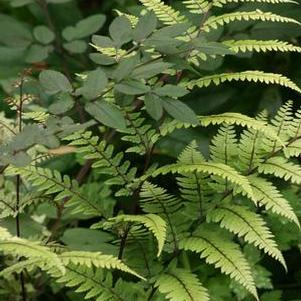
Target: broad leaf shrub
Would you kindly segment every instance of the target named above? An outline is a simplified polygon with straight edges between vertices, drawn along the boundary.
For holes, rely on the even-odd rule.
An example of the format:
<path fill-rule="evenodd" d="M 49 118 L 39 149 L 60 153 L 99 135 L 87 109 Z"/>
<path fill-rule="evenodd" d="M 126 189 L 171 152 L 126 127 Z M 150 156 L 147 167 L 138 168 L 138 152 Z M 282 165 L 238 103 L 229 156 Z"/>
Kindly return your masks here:
<path fill-rule="evenodd" d="M 1 296 L 10 300 L 37 300 L 51 296 L 65 300 L 92 299 L 96 300 L 187 301 L 226 300 L 280 300 L 280 291 L 274 291 L 270 273 L 266 268 L 265 261 L 270 260 L 284 272 L 288 269 L 282 250 L 297 240 L 300 226 L 296 202 L 301 182 L 301 169 L 298 159 L 301 153 L 301 112 L 292 101 L 286 101 L 273 116 L 264 111 L 252 118 L 237 111 L 201 116 L 185 103 L 197 89 L 239 81 L 254 82 L 258 85 L 279 85 L 297 94 L 301 92 L 300 87 L 285 75 L 259 70 L 222 70 L 218 73 L 204 72 L 203 66 L 225 57 L 234 57 L 249 52 L 301 52 L 300 46 L 275 39 L 270 40 L 231 38 L 221 32 L 234 22 L 271 22 L 301 25 L 297 20 L 260 9 L 231 11 L 231 3 L 243 3 L 248 1 L 219 1 L 187 0 L 181 2 L 181 11 L 158 0 L 142 0 L 139 12 L 135 15 L 120 12 L 109 26 L 107 35 L 91 35 L 99 31 L 105 20 L 104 15 L 96 14 L 64 28 L 59 35 L 47 7 L 69 1 L 9 1 L 12 7 L 39 5 L 48 18 L 48 24 L 34 27 L 32 36 L 21 24 L 15 23 L 16 40 L 7 35 L 0 50 L 16 56 L 21 64 L 34 63 L 33 68 L 25 68 L 15 83 L 5 83 L 7 115 L 1 114 L 1 176 L 0 204 Z M 90 67 L 74 74 L 70 72 L 68 53 L 85 54 L 90 39 Z M 193 137 L 175 158 L 163 145 L 178 131 Z M 207 144 L 197 142 L 203 130 L 208 128 L 215 133 Z M 61 59 L 54 69 L 38 63 L 52 57 Z M 254 1 L 275 6 L 294 2 L 286 0 Z M 294 236 L 285 239 L 279 224 Z M 2 24 L 14 22 L 8 17 L 2 17 Z M 229 5 L 228 12 L 220 10 Z"/>

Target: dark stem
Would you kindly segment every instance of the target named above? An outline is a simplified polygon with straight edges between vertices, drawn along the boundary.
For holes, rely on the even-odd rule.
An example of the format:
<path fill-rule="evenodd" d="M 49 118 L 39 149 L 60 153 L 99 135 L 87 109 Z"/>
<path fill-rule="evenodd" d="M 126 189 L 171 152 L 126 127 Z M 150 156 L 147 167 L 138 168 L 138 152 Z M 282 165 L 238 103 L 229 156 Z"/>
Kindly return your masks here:
<path fill-rule="evenodd" d="M 21 179 L 20 175 L 16 175 L 16 204 L 15 209 L 17 214 L 16 215 L 16 233 L 17 237 L 21 237 L 21 233 L 20 216 L 19 212 L 20 208 L 20 195 Z M 20 86 L 19 85 L 20 91 L 20 102 L 17 108 L 17 109 L 18 130 L 20 134 L 22 130 L 22 121 L 23 101 L 23 89 L 24 79 L 25 73 L 21 75 Z M 24 273 L 21 271 L 19 275 L 21 290 L 21 295 L 22 301 L 26 301 L 27 299 L 25 284 Z"/>

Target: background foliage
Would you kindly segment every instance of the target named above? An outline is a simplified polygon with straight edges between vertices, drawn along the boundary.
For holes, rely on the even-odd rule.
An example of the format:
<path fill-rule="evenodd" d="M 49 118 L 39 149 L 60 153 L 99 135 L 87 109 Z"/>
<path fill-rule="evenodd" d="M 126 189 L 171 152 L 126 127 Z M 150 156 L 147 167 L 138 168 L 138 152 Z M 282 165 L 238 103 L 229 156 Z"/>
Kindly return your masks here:
<path fill-rule="evenodd" d="M 0 119 L 2 123 L 11 124 L 16 117 L 11 105 L 5 99 L 16 92 L 16 81 L 29 78 L 24 84 L 24 94 L 35 95 L 36 100 L 30 103 L 26 118 L 37 121 L 36 134 L 32 143 L 25 133 L 16 144 L 24 148 L 24 136 L 29 149 L 36 142 L 63 154 L 47 161 L 47 168 L 54 169 L 85 184 L 79 188 L 67 178 L 61 179 L 59 175 L 50 175 L 90 199 L 100 195 L 106 199 L 105 208 L 81 208 L 77 216 L 68 212 L 61 215 L 60 208 L 38 199 L 26 214 L 20 214 L 21 236 L 26 239 L 58 240 L 73 250 L 87 251 L 100 251 L 106 254 L 120 255 L 118 246 L 110 243 L 113 239 L 112 234 L 101 234 L 88 228 L 99 220 L 89 217 L 99 210 L 110 216 L 114 210 L 128 211 L 129 199 L 124 195 L 126 202 L 114 209 L 115 201 L 107 186 L 99 185 L 99 179 L 103 182 L 110 177 L 83 170 L 85 150 L 75 155 L 72 148 L 56 149 L 59 145 L 52 135 L 47 136 L 43 130 L 43 113 L 34 115 L 38 107 L 46 107 L 51 113 L 61 117 L 60 123 L 48 124 L 52 131 L 64 137 L 81 128 L 70 123 L 67 116 L 87 127 L 92 124 L 88 113 L 96 114 L 98 108 L 91 106 L 84 111 L 65 92 L 57 99 L 48 96 L 63 90 L 67 92 L 73 89 L 70 83 L 81 89 L 80 93 L 87 99 L 94 99 L 97 94 L 93 89 L 96 84 L 99 90 L 104 81 L 99 73 L 92 74 L 88 85 L 81 87 L 81 74 L 96 67 L 98 58 L 90 44 L 92 34 L 107 35 L 111 21 L 121 12 L 138 15 L 142 6 L 136 0 L 93 0 L 74 1 L 60 0 L 0 0 L 0 90 L 1 108 Z M 294 111 L 301 106 L 301 96 L 298 92 L 276 85 L 262 85 L 246 82 L 229 82 L 217 87 L 213 85 L 206 89 L 195 89 L 182 99 L 198 115 L 209 115 L 227 112 L 239 112 L 253 117 L 264 110 L 273 117 L 282 104 L 290 99 L 294 100 Z M 301 300 L 301 275 L 300 236 L 296 227 L 285 219 L 268 217 L 268 222 L 287 263 L 289 274 L 285 274 L 277 262 L 263 256 L 255 249 L 246 245 L 244 252 L 256 268 L 256 280 L 262 301 Z M 203 75 L 215 73 L 254 70 L 283 74 L 301 87 L 301 53 L 268 52 L 264 53 L 240 53 L 236 55 L 211 57 L 199 63 L 198 70 Z M 241 39 L 284 40 L 296 45 L 301 44 L 301 30 L 297 25 L 256 22 L 236 22 L 212 32 L 211 40 L 217 40 L 222 36 L 228 39 Z M 209 141 L 216 132 L 215 126 L 196 130 L 192 128 L 175 131 L 160 142 L 152 157 L 152 162 L 163 164 L 174 162 L 184 148 L 194 139 L 208 158 L 209 152 Z M 203 262 L 199 277 L 208 289 L 213 300 L 252 300 L 245 290 Z M 46 279 L 37 274 L 34 287 L 29 284 L 25 287 L 34 300 L 83 300 L 83 296 Z M 261 9 L 294 18 L 301 22 L 301 7 L 295 4 L 275 5 L 253 3 L 239 4 L 234 3 L 216 10 L 220 13 Z M 289 186 L 277 180 L 277 186 L 289 201 L 300 220 L 300 185 Z M 116 152 L 123 152 L 138 134 L 130 132 L 129 137 L 114 136 L 104 126 L 96 129 L 114 143 Z M 10 281 L 0 280 L 0 296 L 10 296 L 8 300 L 18 300 L 19 280 Z M 0 207 L 0 226 L 9 229 L 12 234 L 17 234 L 15 228 L 15 217 Z M 1 176 L 1 198 L 14 205 L 16 195 Z M 138 143 L 140 147 L 125 157 L 142 169 L 144 162 L 137 154 L 143 154 L 148 148 Z M 111 119 L 101 115 L 100 119 L 105 126 L 121 129 L 125 126 L 122 121 L 112 126 Z M 171 281 L 165 273 L 160 280 L 162 293 L 168 293 Z M 79 203 L 78 196 L 64 194 L 56 196 L 54 204 L 67 197 L 75 204 Z M 115 283 L 117 275 L 103 275 L 100 269 L 98 277 L 107 283 Z M 182 268 L 196 263 L 198 258 L 193 256 L 187 261 L 184 255 L 180 260 Z M 165 176 L 163 187 L 176 194 L 173 181 Z M 184 280 L 192 284 L 198 281 L 178 268 L 177 275 L 181 275 Z M 30 159 L 18 153 L 8 159 L 18 164 Z M 139 273 L 139 264 L 135 265 L 129 249 L 126 255 L 129 266 Z M 182 1 L 166 1 L 181 12 L 185 11 Z M 59 71 L 67 76 L 61 79 L 58 73 L 46 73 L 38 79 L 40 72 L 49 69 Z M 159 250 L 150 249 L 150 253 L 162 252 L 163 237 L 157 237 Z M 71 274 L 63 278 L 58 281 L 73 287 Z M 116 172 L 116 179 L 124 190 L 136 189 L 124 185 Z M 0 142 L 6 144 L 6 131 L 1 128 Z M 118 112 L 102 107 L 100 112 L 108 112 L 116 118 Z M 113 224 L 127 221 L 128 216 L 118 216 Z M 123 292 L 125 284 L 120 280 L 116 286 L 118 291 Z M 27 207 L 26 201 L 32 202 L 32 195 L 29 200 L 23 199 L 21 206 Z M 156 233 L 151 222 L 145 227 Z M 80 137 L 69 136 L 68 141 L 75 141 Z M 87 155 L 86 159 L 90 160 L 99 158 Z M 128 271 L 127 267 L 119 266 L 119 270 Z M 92 273 L 83 267 L 82 273 Z M 135 286 L 136 291 L 143 290 L 141 286 Z M 165 300 L 160 294 L 155 300 Z M 135 294 L 127 300 L 136 300 Z M 26 169 L 20 174 L 28 176 Z M 105 227 L 109 229 L 113 225 L 109 223 Z M 154 218 L 148 211 L 150 221 Z M 23 74 L 29 67 L 31 72 Z M 131 116 L 134 123 L 137 116 Z M 100 161 L 99 166 L 107 166 Z M 62 192 L 57 187 L 55 193 Z M 3 164 L 4 156 L 2 152 L 1 159 Z M 153 137 L 155 132 L 147 133 Z M 88 216 L 83 218 L 82 211 Z M 80 141 L 74 145 L 81 146 Z M 11 170 L 13 176 L 17 171 Z M 148 129 L 141 134 L 146 135 Z"/>

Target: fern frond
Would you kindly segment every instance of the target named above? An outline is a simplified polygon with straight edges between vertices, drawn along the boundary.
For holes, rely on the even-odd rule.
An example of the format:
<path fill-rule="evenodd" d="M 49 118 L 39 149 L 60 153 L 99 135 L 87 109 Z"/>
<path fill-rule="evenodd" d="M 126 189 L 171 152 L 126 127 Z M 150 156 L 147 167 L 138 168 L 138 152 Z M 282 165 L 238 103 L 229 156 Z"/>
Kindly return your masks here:
<path fill-rule="evenodd" d="M 215 222 L 220 223 L 220 226 L 243 238 L 247 242 L 254 245 L 260 249 L 263 249 L 265 253 L 266 253 L 280 262 L 284 267 L 287 271 L 287 269 L 285 261 L 274 240 L 274 236 L 267 227 L 265 222 L 260 216 L 253 212 L 248 210 L 242 206 L 232 205 L 221 205 L 216 209 L 208 213 L 207 216 L 209 222 Z"/>
<path fill-rule="evenodd" d="M 236 133 L 233 125 L 225 125 L 219 129 L 217 135 L 214 136 L 212 140 L 210 148 L 211 160 L 215 162 L 223 163 L 227 165 L 231 165 L 232 159 L 237 156 L 237 149 L 238 151 Z"/>
<path fill-rule="evenodd" d="M 189 271 L 179 268 L 174 268 L 157 277 L 155 284 L 155 287 L 158 287 L 159 292 L 165 295 L 168 300 L 173 301 L 209 301 L 208 291 L 203 287 L 199 280 L 197 276 Z"/>
<path fill-rule="evenodd" d="M 169 120 L 165 122 L 161 125 L 159 129 L 161 138 L 162 137 L 164 137 L 174 132 L 175 130 L 180 129 L 184 129 L 197 127 L 197 125 L 195 124 L 191 124 L 182 122 L 175 119 L 172 120 Z"/>
<path fill-rule="evenodd" d="M 288 78 L 280 74 L 267 73 L 260 71 L 242 71 L 244 72 L 228 73 L 224 73 L 206 76 L 199 79 L 193 80 L 187 83 L 187 88 L 191 89 L 196 86 L 200 88 L 207 87 L 211 84 L 219 85 L 225 82 L 238 81 L 259 82 L 267 84 L 275 84 L 289 88 L 301 94 L 301 89 L 293 82 Z"/>
<path fill-rule="evenodd" d="M 235 21 L 268 21 L 272 22 L 291 23 L 301 25 L 301 23 L 296 20 L 292 18 L 285 17 L 269 12 L 264 12 L 258 9 L 259 10 L 244 12 L 240 11 L 232 13 L 229 13 L 218 16 L 213 16 L 209 18 L 204 24 L 202 28 L 203 31 L 208 32 L 212 29 L 216 29 L 221 26 L 224 26 L 229 23 Z"/>
<path fill-rule="evenodd" d="M 65 273 L 65 268 L 63 264 L 58 255 L 51 251 L 51 249 L 45 246 L 42 246 L 39 242 L 31 241 L 17 237 L 9 235 L 8 230 L 7 232 L 4 228 L 0 228 L 0 234 L 4 234 L 0 236 L 0 251 L 7 255 L 11 255 L 17 257 L 24 257 L 30 259 L 37 259 L 42 260 L 39 262 L 41 267 L 43 267 L 46 265 L 49 267 L 56 267 L 61 273 Z"/>
<path fill-rule="evenodd" d="M 122 12 L 117 9 L 113 10 L 119 15 L 117 16 L 124 16 L 130 20 L 128 21 L 130 21 L 133 28 L 136 26 L 139 20 L 139 18 L 133 15 Z"/>
<path fill-rule="evenodd" d="M 202 14 L 206 12 L 210 9 L 213 4 L 214 6 L 214 1 L 212 2 L 210 2 L 206 0 L 183 0 L 183 3 L 190 12 L 194 14 Z"/>
<path fill-rule="evenodd" d="M 229 124 L 233 124 L 249 128 L 259 132 L 263 134 L 267 137 L 271 138 L 278 141 L 283 145 L 285 145 L 278 136 L 276 131 L 269 125 L 265 122 L 261 120 L 257 120 L 248 116 L 238 113 L 234 113 L 230 112 L 228 113 L 224 113 L 216 115 L 200 116 L 200 122 L 202 126 L 206 127 L 212 124 L 212 125 Z"/>
<path fill-rule="evenodd" d="M 125 135 L 123 135 L 122 140 L 127 141 L 135 145 L 126 150 L 126 152 L 131 153 L 136 153 L 142 155 L 146 153 L 151 149 L 152 145 L 156 140 L 158 136 L 155 129 L 154 129 L 149 125 L 144 123 L 146 118 L 142 118 L 140 112 L 133 113 L 126 113 L 126 118 L 128 126 L 127 125 L 127 130 Z"/>
<path fill-rule="evenodd" d="M 76 180 L 71 180 L 69 176 L 65 175 L 63 176 L 56 170 L 52 170 L 44 168 L 32 166 L 22 168 L 18 168 L 8 167 L 7 173 L 10 175 L 20 174 L 23 178 L 30 182 L 39 192 L 43 192 L 43 195 L 50 195 L 55 194 L 54 201 L 60 201 L 68 198 L 67 206 L 73 206 L 77 212 L 81 212 L 87 215 L 96 215 L 101 216 L 102 212 L 101 208 L 97 202 L 94 202 L 85 197 L 80 191 L 79 186 Z"/>
<path fill-rule="evenodd" d="M 233 3 L 246 3 L 251 2 L 266 3 L 270 3 L 274 4 L 279 3 L 288 3 L 297 4 L 297 2 L 290 0 L 214 0 L 210 1 L 204 0 L 183 0 L 183 3 L 191 13 L 197 14 L 201 14 L 207 12 L 212 6 L 215 7 L 222 7 L 225 5 Z"/>
<path fill-rule="evenodd" d="M 288 161 L 288 160 L 283 157 L 272 157 L 267 160 L 258 167 L 258 170 L 260 173 L 273 175 L 296 184 L 301 184 L 301 168 L 300 166 Z"/>
<path fill-rule="evenodd" d="M 37 122 L 44 123 L 45 123 L 48 118 L 50 115 L 49 113 L 41 111 L 37 111 L 39 112 L 25 112 L 23 113 L 24 119 L 29 119 Z"/>
<path fill-rule="evenodd" d="M 265 206 L 266 210 L 270 210 L 274 213 L 287 218 L 295 223 L 300 227 L 299 221 L 293 209 L 290 204 L 281 194 L 274 185 L 265 179 L 257 176 L 248 176 L 250 183 L 253 190 L 253 199 L 257 205 L 261 206 Z"/>
<path fill-rule="evenodd" d="M 105 140 L 100 140 L 100 137 L 92 136 L 92 132 L 78 132 L 66 138 L 66 140 L 71 141 L 69 144 L 77 147 L 77 152 L 83 154 L 85 159 L 94 160 L 92 167 L 97 168 L 100 173 L 106 174 L 111 176 L 109 180 L 106 181 L 106 184 L 111 185 L 119 185 L 124 187 L 118 191 L 116 195 L 128 195 L 132 193 L 134 189 L 130 186 L 134 181 L 137 169 L 130 167 L 130 161 L 123 161 L 124 154 L 121 152 L 113 155 L 114 149 L 113 145 L 108 145 Z"/>
<path fill-rule="evenodd" d="M 109 221 L 119 222 L 121 221 L 128 222 L 132 222 L 142 224 L 153 233 L 154 237 L 157 239 L 158 245 L 158 251 L 157 256 L 159 257 L 163 249 L 166 238 L 166 223 L 160 216 L 153 214 L 148 214 L 144 215 L 119 215 L 115 218 L 111 218 Z"/>
<path fill-rule="evenodd" d="M 240 283 L 243 286 L 258 299 L 257 293 L 253 277 L 248 263 L 244 256 L 236 244 L 230 241 L 227 241 L 223 235 L 207 228 L 205 228 L 196 235 L 185 239 L 180 242 L 179 247 L 184 250 L 201 253 L 201 258 L 204 258 L 208 264 L 213 264 L 216 268 L 220 268 L 222 273 L 229 275 L 233 279 Z"/>
<path fill-rule="evenodd" d="M 90 268 L 93 266 L 97 268 L 108 269 L 116 269 L 133 275 L 141 279 L 145 279 L 144 278 L 131 269 L 120 260 L 111 255 L 105 255 L 99 252 L 95 252 L 73 251 L 65 252 L 59 255 L 60 260 L 66 265 L 72 264 L 76 265 L 85 266 Z"/>
<path fill-rule="evenodd" d="M 181 174 L 181 177 L 177 177 L 177 182 L 180 189 L 181 195 L 184 200 L 191 202 L 187 207 L 193 211 L 195 217 L 196 210 L 200 211 L 199 212 L 199 217 L 203 216 L 204 199 L 206 195 L 211 191 L 210 187 L 208 186 L 208 182 L 205 178 L 204 174 L 196 172 L 192 172 L 194 173 Z M 186 147 L 184 151 L 179 155 L 178 162 L 180 164 L 199 164 L 206 161 L 204 157 L 198 149 L 197 150 L 198 146 L 194 140 L 190 145 Z"/>
<path fill-rule="evenodd" d="M 240 52 L 244 53 L 248 51 L 253 52 L 251 51 L 260 52 L 274 51 L 281 52 L 296 52 L 301 53 L 301 47 L 296 46 L 283 41 L 275 40 L 227 40 L 229 41 L 225 41 L 222 43 L 229 47 L 229 49 L 236 53 Z"/>
<path fill-rule="evenodd" d="M 173 25 L 181 23 L 186 21 L 186 17 L 182 15 L 171 7 L 160 0 L 139 0 L 147 9 L 151 10 L 156 14 L 157 18 L 161 21 L 166 25 Z"/>
<path fill-rule="evenodd" d="M 117 301 L 138 300 L 142 301 L 139 297 L 138 291 L 143 297 L 142 290 L 138 290 L 135 283 L 126 282 L 120 279 L 113 286 L 113 278 L 111 273 L 106 273 L 102 270 L 96 269 L 95 272 L 92 268 L 81 267 L 70 265 L 68 267 L 65 275 L 56 279 L 57 283 L 63 283 L 67 287 L 76 288 L 75 292 L 85 294 L 85 299 L 97 298 L 98 301 Z"/>
<path fill-rule="evenodd" d="M 227 165 L 221 163 L 209 162 L 203 162 L 196 164 L 173 164 L 161 167 L 156 170 L 156 171 L 151 175 L 155 177 L 162 174 L 163 175 L 169 173 L 190 174 L 196 172 L 202 173 L 204 174 L 217 176 L 228 181 L 233 184 L 239 186 L 243 190 L 245 194 L 252 194 L 252 190 L 248 182 L 247 178 L 240 174 L 233 168 Z"/>

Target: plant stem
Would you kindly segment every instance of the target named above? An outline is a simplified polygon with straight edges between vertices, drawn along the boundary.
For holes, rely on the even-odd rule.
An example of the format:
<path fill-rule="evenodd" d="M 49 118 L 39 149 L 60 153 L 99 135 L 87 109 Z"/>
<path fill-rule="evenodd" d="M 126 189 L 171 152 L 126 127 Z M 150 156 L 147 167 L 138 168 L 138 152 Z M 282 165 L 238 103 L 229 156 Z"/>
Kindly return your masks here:
<path fill-rule="evenodd" d="M 21 178 L 19 174 L 16 177 L 16 204 L 15 209 L 17 213 L 16 216 L 16 233 L 17 237 L 21 237 L 21 233 L 20 216 L 19 212 L 20 208 L 20 196 Z M 25 73 L 21 75 L 20 86 L 19 84 L 20 91 L 19 95 L 20 99 L 19 100 L 19 104 L 17 108 L 17 114 L 18 130 L 20 134 L 22 130 L 22 122 L 23 100 L 23 92 L 24 76 L 26 75 L 26 71 Z M 21 295 L 22 301 L 26 301 L 27 297 L 25 285 L 24 273 L 21 271 L 19 275 L 21 290 Z"/>

